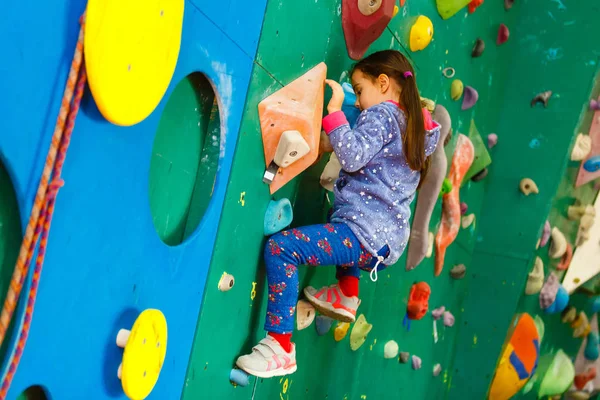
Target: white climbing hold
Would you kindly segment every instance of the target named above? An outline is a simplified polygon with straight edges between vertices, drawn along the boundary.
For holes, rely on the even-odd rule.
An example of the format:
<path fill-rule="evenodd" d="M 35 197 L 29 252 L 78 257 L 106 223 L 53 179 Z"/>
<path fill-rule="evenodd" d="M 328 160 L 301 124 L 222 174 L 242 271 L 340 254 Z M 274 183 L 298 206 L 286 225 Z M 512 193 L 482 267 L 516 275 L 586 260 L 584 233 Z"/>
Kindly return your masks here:
<path fill-rule="evenodd" d="M 315 308 L 307 301 L 303 300 L 299 300 L 297 304 L 296 311 L 296 320 L 297 330 L 302 330 L 310 326 L 314 320 L 316 313 Z"/>
<path fill-rule="evenodd" d="M 390 340 L 385 344 L 384 349 L 384 358 L 389 359 L 395 358 L 398 354 L 399 350 L 399 346 L 397 342 L 393 340 Z"/>
<path fill-rule="evenodd" d="M 433 233 L 429 231 L 428 236 L 428 246 L 426 254 L 426 257 L 429 258 L 431 257 L 433 253 L 433 249 L 435 238 Z"/>
<path fill-rule="evenodd" d="M 551 244 L 549 248 L 549 256 L 554 259 L 561 258 L 565 253 L 567 249 L 567 244 L 566 239 L 564 235 L 558 228 L 554 227 L 551 233 L 552 240 Z"/>
<path fill-rule="evenodd" d="M 528 196 L 533 193 L 534 194 L 538 194 L 539 190 L 536 184 L 532 179 L 529 178 L 525 178 L 521 180 L 520 184 L 520 188 L 521 192 L 527 196 Z"/>
<path fill-rule="evenodd" d="M 235 281 L 233 276 L 224 272 L 221 277 L 218 284 L 218 289 L 223 292 L 228 291 L 232 288 L 233 288 Z"/>
<path fill-rule="evenodd" d="M 472 214 L 467 215 L 462 217 L 461 221 L 461 225 L 463 229 L 465 229 L 469 227 L 474 222 L 475 218 L 475 214 L 472 213 Z"/>
<path fill-rule="evenodd" d="M 590 136 L 579 133 L 576 139 L 575 145 L 572 150 L 570 159 L 573 161 L 581 161 L 585 159 L 590 153 L 592 148 L 592 142 Z"/>
<path fill-rule="evenodd" d="M 435 364 L 435 366 L 433 368 L 433 376 L 436 377 L 441 373 L 442 369 L 441 365 L 438 363 L 439 364 Z"/>

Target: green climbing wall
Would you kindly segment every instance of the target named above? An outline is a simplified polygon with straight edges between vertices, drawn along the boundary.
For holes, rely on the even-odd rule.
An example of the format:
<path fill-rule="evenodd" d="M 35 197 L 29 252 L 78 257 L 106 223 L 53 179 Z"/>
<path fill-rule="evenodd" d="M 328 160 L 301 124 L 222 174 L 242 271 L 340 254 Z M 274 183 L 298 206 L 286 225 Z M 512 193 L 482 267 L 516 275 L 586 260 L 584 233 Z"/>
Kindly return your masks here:
<path fill-rule="evenodd" d="M 491 152 L 490 175 L 482 182 L 465 184 L 460 195 L 477 217 L 475 225 L 461 232 L 447 254 L 445 271 L 434 279 L 432 259 L 426 259 L 414 272 L 404 272 L 405 257 L 381 275 L 377 284 L 363 278 L 361 285 L 361 311 L 374 326 L 364 346 L 352 353 L 347 337 L 339 343 L 333 340 L 333 332 L 320 338 L 312 327 L 294 334 L 298 350 L 298 373 L 282 379 L 252 380 L 249 388 L 233 387 L 227 378 L 236 358 L 262 338 L 266 303 L 264 267 L 262 263 L 263 217 L 271 194 L 261 180 L 265 165 L 256 106 L 260 101 L 324 60 L 329 65 L 328 77 L 339 81 L 350 67 L 342 32 L 340 0 L 300 0 L 283 2 L 272 0 L 268 5 L 230 181 L 185 386 L 183 399 L 290 399 L 327 398 L 331 399 L 462 398 L 469 392 L 475 398 L 484 398 L 509 324 L 518 307 L 537 238 L 565 168 L 568 150 L 597 68 L 598 46 L 583 38 L 599 15 L 598 10 L 579 3 L 565 6 L 559 1 L 519 0 L 508 14 L 500 0 L 489 0 L 471 16 L 464 10 L 445 22 L 438 16 L 433 0 L 409 0 L 369 51 L 392 48 L 403 51 L 415 64 L 421 94 L 449 108 L 454 132 L 469 133 L 472 119 L 482 136 L 496 131 L 500 143 Z M 274 198 L 288 197 L 294 205 L 294 226 L 323 222 L 329 200 L 317 181 L 326 160 L 322 161 L 276 193 Z M 414 281 L 427 280 L 432 286 L 431 307 L 445 306 L 457 316 L 454 328 L 439 327 L 440 340 L 434 344 L 430 317 L 414 323 L 409 333 L 402 326 L 408 292 Z M 460 112 L 460 103 L 449 100 L 450 81 L 441 75 L 442 68 L 454 66 L 460 79 L 479 90 L 480 100 L 472 110 Z M 420 13 L 432 19 L 435 31 L 433 42 L 422 53 L 406 51 L 410 27 Z M 383 345 L 393 338 L 402 349 L 423 358 L 423 369 L 419 371 L 383 357 Z M 301 285 L 319 286 L 333 281 L 334 268 L 301 268 Z M 538 92 L 551 89 L 556 92 L 547 110 L 529 107 L 529 100 Z M 542 193 L 526 198 L 518 192 L 519 180 L 527 175 L 536 180 Z M 219 292 L 216 285 L 224 271 L 234 275 L 237 283 L 230 292 Z M 453 264 L 464 263 L 469 270 L 466 279 L 453 282 L 447 273 Z M 510 41 L 497 48 L 494 41 L 499 23 L 504 23 L 511 29 Z M 476 59 L 470 58 L 471 48 L 477 36 L 487 41 L 484 55 Z M 441 363 L 444 372 L 435 379 L 431 373 L 434 363 Z M 434 231 L 442 208 L 437 205 L 430 227 Z M 456 134 L 446 150 L 450 155 Z"/>

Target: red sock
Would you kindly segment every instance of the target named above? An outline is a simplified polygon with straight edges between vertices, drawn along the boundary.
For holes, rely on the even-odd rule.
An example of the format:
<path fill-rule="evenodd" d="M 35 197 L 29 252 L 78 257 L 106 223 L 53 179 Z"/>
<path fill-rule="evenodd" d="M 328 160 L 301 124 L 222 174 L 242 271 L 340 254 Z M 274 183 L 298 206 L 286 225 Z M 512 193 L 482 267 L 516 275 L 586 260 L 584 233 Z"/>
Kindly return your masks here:
<path fill-rule="evenodd" d="M 279 343 L 287 353 L 291 352 L 292 348 L 292 345 L 291 340 L 292 334 L 291 333 L 285 334 L 281 334 L 272 332 L 268 332 L 268 335 L 272 337 L 279 342 Z"/>
<path fill-rule="evenodd" d="M 354 297 L 354 296 L 358 297 L 359 293 L 359 278 L 352 276 L 343 276 L 338 280 L 338 284 L 340 288 L 344 295 L 350 297 Z"/>

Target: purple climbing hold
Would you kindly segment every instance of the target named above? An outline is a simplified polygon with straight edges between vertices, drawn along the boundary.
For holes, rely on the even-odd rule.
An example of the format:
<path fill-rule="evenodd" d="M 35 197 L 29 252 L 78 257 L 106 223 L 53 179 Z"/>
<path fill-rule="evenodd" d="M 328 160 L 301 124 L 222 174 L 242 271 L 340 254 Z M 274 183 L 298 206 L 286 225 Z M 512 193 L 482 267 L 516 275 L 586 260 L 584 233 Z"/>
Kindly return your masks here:
<path fill-rule="evenodd" d="M 465 86 L 464 91 L 463 100 L 461 108 L 463 110 L 467 110 L 474 106 L 478 100 L 478 93 L 474 88 L 469 86 Z"/>
<path fill-rule="evenodd" d="M 498 137 L 497 134 L 493 133 L 492 133 L 488 135 L 487 140 L 488 144 L 488 148 L 492 148 L 496 145 L 498 141 Z"/>
<path fill-rule="evenodd" d="M 592 111 L 600 111 L 600 103 L 599 101 L 595 99 L 591 99 L 589 105 L 589 109 Z"/>
<path fill-rule="evenodd" d="M 548 242 L 550 238 L 551 234 L 551 226 L 548 220 L 546 220 L 540 240 L 540 247 L 545 247 Z"/>
<path fill-rule="evenodd" d="M 449 311 L 445 311 L 443 315 L 444 325 L 447 327 L 451 327 L 453 326 L 455 322 L 455 318 Z"/>
<path fill-rule="evenodd" d="M 415 355 L 413 355 L 412 358 L 412 366 L 414 370 L 416 370 L 420 369 L 422 365 L 422 361 L 421 358 Z"/>
<path fill-rule="evenodd" d="M 468 209 L 468 205 L 464 202 L 461 202 L 460 205 L 460 209 L 461 215 L 465 215 Z"/>
<path fill-rule="evenodd" d="M 431 313 L 434 320 L 436 320 L 440 319 L 445 311 L 445 306 L 441 306 L 441 307 L 434 309 Z"/>

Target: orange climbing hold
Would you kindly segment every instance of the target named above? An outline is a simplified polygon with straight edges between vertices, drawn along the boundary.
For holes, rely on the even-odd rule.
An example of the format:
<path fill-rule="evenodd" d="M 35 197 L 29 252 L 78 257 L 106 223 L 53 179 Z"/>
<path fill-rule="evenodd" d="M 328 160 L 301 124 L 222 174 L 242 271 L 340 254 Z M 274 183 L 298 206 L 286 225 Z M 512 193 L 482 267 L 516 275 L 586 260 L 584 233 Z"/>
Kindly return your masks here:
<path fill-rule="evenodd" d="M 415 320 L 419 320 L 423 318 L 426 314 L 428 310 L 428 303 L 431 293 L 431 289 L 429 285 L 425 282 L 419 282 L 414 284 L 411 288 L 408 301 L 407 310 L 407 314 L 409 319 Z"/>
<path fill-rule="evenodd" d="M 310 148 L 309 152 L 301 158 L 284 168 L 279 168 L 270 185 L 270 192 L 273 193 L 314 163 L 318 156 L 324 98 L 324 83 L 328 67 L 322 62 L 303 75 L 271 95 L 259 103 L 258 108 L 262 134 L 266 166 L 268 167 L 274 159 L 281 136 L 286 131 L 298 131 Z"/>
<path fill-rule="evenodd" d="M 469 3 L 468 8 L 468 12 L 472 14 L 473 13 L 474 13 L 477 8 L 483 4 L 484 0 L 473 0 Z"/>
<path fill-rule="evenodd" d="M 443 268 L 446 249 L 456 238 L 460 227 L 461 217 L 459 191 L 462 180 L 473 162 L 474 158 L 474 148 L 473 144 L 469 138 L 463 134 L 459 134 L 448 177 L 453 187 L 450 192 L 442 196 L 442 218 L 440 226 L 436 236 L 435 243 L 436 247 L 434 276 L 439 276 Z"/>

